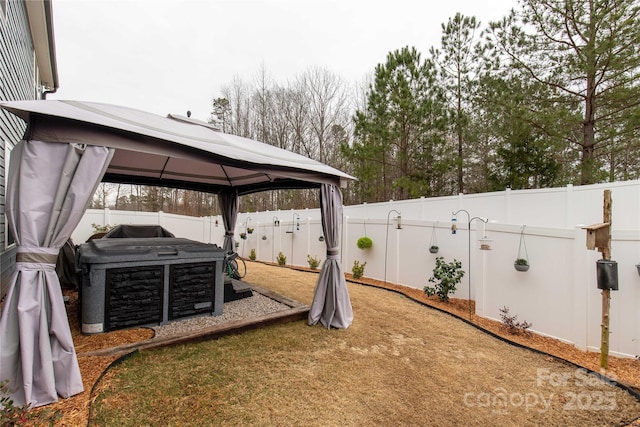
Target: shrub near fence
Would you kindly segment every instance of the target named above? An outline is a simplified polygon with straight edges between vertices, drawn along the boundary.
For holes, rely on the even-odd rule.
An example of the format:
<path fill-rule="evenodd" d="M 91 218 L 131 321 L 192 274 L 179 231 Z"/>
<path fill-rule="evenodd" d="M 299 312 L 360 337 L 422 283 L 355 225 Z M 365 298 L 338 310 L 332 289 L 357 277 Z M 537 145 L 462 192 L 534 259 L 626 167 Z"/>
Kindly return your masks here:
<path fill-rule="evenodd" d="M 635 266 L 640 260 L 640 181 L 538 190 L 523 190 L 345 206 L 341 234 L 341 261 L 346 273 L 356 260 L 367 263 L 366 276 L 422 289 L 432 275 L 436 256 L 442 256 L 446 261 L 459 260 L 466 274 L 453 297 L 476 300 L 476 314 L 496 320 L 500 320 L 500 309 L 507 306 L 521 317 L 533 323 L 532 331 L 574 344 L 579 348 L 600 351 L 601 297 L 596 285 L 596 263 L 601 254 L 586 249 L 586 233 L 581 226 L 602 222 L 603 189 L 612 189 L 613 207 L 612 258 L 618 262 L 620 291 L 612 291 L 610 330 L 610 354 L 630 357 L 640 354 L 640 278 Z M 249 215 L 256 232 L 248 235 L 241 248 L 247 256 L 255 248 L 257 260 L 274 262 L 281 251 L 287 258 L 287 265 L 308 266 L 307 254 L 317 254 L 322 262 L 326 250 L 319 209 L 308 210 L 255 212 L 238 215 L 236 237 L 241 231 L 241 225 Z M 72 237 L 76 243 L 82 243 L 91 233 L 91 224 L 116 224 L 121 223 L 160 224 L 180 237 L 221 245 L 224 235 L 221 217 L 192 218 L 169 214 L 114 211 L 107 210 L 88 210 Z M 513 269 L 524 224 L 530 269 L 524 273 Z M 487 225 L 473 220 L 469 231 L 466 213 L 458 213 L 456 234 L 451 233 L 452 211 L 467 210 L 472 216 L 488 217 Z M 358 249 L 357 241 L 366 234 L 373 242 L 372 249 Z M 434 228 L 438 237 L 439 254 L 428 253 Z M 395 214 L 388 216 L 391 210 L 402 212 L 402 229 L 396 228 Z M 480 250 L 480 244 L 490 244 L 490 250 Z M 489 241 L 480 241 L 486 235 Z"/>

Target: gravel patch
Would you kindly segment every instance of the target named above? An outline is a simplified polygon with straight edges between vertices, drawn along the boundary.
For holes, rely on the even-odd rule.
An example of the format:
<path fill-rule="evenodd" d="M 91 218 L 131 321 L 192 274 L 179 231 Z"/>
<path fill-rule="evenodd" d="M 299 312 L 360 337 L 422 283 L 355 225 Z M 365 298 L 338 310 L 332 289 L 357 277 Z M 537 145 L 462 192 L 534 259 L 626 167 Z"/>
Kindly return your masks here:
<path fill-rule="evenodd" d="M 155 332 L 155 338 L 164 338 L 196 331 L 205 328 L 237 320 L 260 316 L 290 309 L 291 307 L 274 300 L 259 293 L 254 290 L 253 296 L 234 301 L 227 302 L 223 306 L 223 313 L 219 316 L 202 316 L 193 318 L 170 322 L 166 324 L 152 327 Z"/>

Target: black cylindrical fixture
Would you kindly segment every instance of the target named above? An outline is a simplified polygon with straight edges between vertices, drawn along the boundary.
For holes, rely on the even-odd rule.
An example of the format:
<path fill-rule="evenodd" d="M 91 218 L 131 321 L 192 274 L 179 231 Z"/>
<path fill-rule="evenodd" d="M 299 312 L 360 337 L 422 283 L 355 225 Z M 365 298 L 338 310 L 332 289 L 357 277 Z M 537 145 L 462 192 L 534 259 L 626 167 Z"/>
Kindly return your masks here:
<path fill-rule="evenodd" d="M 617 262 L 612 260 L 597 260 L 597 285 L 598 289 L 607 290 L 618 290 L 618 271 Z"/>

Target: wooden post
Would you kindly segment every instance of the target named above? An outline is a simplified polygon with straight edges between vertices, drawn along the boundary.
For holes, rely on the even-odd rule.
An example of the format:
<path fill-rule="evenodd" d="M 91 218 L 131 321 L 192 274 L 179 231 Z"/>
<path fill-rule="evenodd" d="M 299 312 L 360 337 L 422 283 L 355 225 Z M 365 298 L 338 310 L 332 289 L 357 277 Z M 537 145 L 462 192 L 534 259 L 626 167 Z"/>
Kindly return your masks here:
<path fill-rule="evenodd" d="M 602 303 L 601 348 L 600 365 L 602 369 L 606 369 L 608 365 L 609 337 L 610 303 L 610 289 L 602 289 Z M 612 207 L 611 190 L 604 190 L 603 217 L 603 222 L 611 224 L 612 216 Z M 611 260 L 611 225 L 608 227 L 608 234 L 606 244 L 603 248 L 600 248 L 604 260 Z"/>

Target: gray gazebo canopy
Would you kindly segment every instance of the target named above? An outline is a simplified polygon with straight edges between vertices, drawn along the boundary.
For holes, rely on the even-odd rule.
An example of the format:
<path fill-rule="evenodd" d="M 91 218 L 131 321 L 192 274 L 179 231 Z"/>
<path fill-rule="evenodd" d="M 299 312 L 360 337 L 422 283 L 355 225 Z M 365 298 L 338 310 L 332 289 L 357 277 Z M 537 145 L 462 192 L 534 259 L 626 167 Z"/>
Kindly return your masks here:
<path fill-rule="evenodd" d="M 100 181 L 163 186 L 218 193 L 226 230 L 224 247 L 231 251 L 237 211 L 237 196 L 272 189 L 320 188 L 324 231 L 327 238 L 327 257 L 318 281 L 309 317 L 309 325 L 319 322 L 328 327 L 346 328 L 352 323 L 353 315 L 339 257 L 339 229 L 342 216 L 341 184 L 354 178 L 336 169 L 305 157 L 270 145 L 220 132 L 209 124 L 181 116 L 164 117 L 133 109 L 111 105 L 72 101 L 17 101 L 0 104 L 3 108 L 24 119 L 28 125 L 24 138 L 11 153 L 6 200 L 7 219 L 17 245 L 16 271 L 12 276 L 0 322 L 0 381 L 10 379 L 11 398 L 18 404 L 28 402 L 37 406 L 57 401 L 57 395 L 67 397 L 82 391 L 82 383 L 57 276 L 53 270 L 58 251 L 76 227 Z"/>

